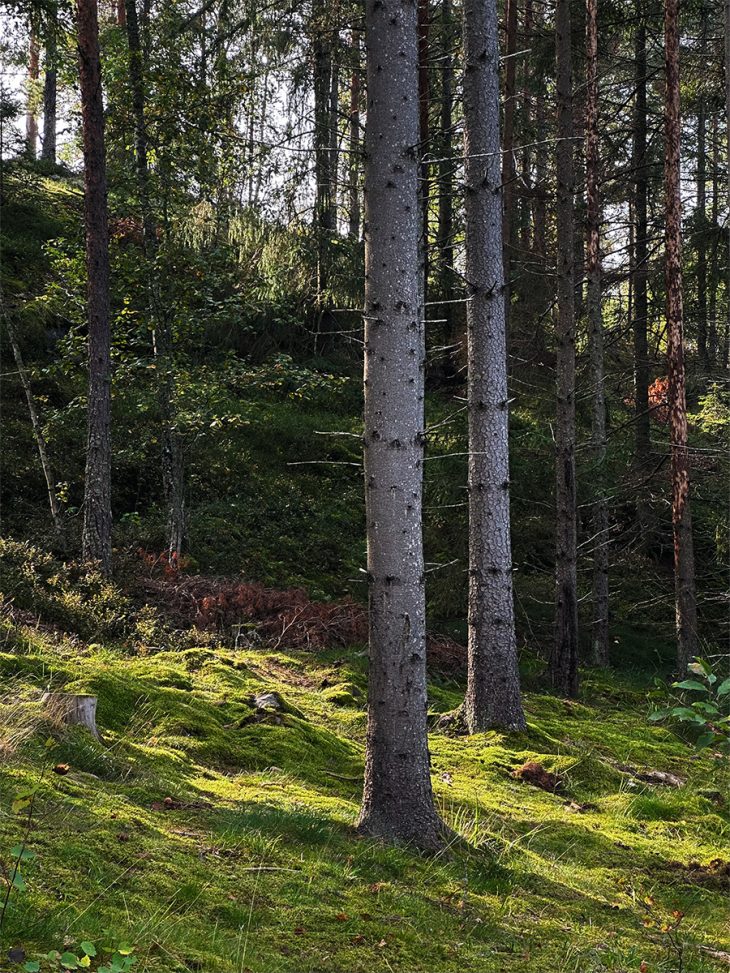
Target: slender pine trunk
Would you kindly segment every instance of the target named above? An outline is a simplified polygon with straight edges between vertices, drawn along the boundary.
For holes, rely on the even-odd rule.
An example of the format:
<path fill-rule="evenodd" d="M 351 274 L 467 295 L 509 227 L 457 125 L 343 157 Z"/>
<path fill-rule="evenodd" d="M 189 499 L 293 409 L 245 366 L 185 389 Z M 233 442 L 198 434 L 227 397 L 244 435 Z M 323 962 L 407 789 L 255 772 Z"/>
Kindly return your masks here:
<path fill-rule="evenodd" d="M 575 696 L 578 691 L 577 535 L 575 448 L 575 255 L 573 226 L 574 210 L 572 65 L 570 0 L 557 0 L 556 30 L 558 141 L 556 156 L 557 182 L 557 265 L 558 299 L 556 330 L 556 358 L 557 404 L 555 435 L 556 445 L 556 607 L 555 642 L 550 662 L 550 673 L 553 686 L 564 695 Z"/>
<path fill-rule="evenodd" d="M 606 410 L 602 300 L 600 222 L 601 218 L 600 185 L 598 54 L 598 0 L 586 0 L 586 62 L 587 66 L 585 155 L 586 163 L 588 256 L 587 265 L 587 309 L 589 350 L 593 388 L 592 439 L 594 498 L 592 540 L 593 568 L 593 602 L 592 657 L 596 665 L 605 666 L 609 664 L 609 527 L 605 469 L 606 449 Z"/>
<path fill-rule="evenodd" d="M 502 151 L 503 219 L 503 261 L 505 284 L 504 296 L 507 316 L 507 327 L 509 327 L 509 309 L 511 292 L 512 264 L 515 224 L 516 174 L 514 136 L 516 100 L 516 61 L 518 14 L 518 0 L 506 0 L 505 13 L 506 31 L 504 79 L 504 129 Z"/>
<path fill-rule="evenodd" d="M 697 119 L 697 167 L 696 171 L 697 189 L 697 261 L 696 268 L 697 290 L 697 347 L 700 364 L 705 368 L 709 366 L 708 349 L 707 265 L 706 179 L 707 175 L 706 148 L 706 102 L 702 77 L 699 81 Z M 700 63 L 705 65 L 707 57 L 707 41 L 708 17 L 706 4 L 702 3 L 700 14 Z"/>
<path fill-rule="evenodd" d="M 111 572 L 112 553 L 111 544 L 112 519 L 111 504 L 111 377 L 109 301 L 110 272 L 103 100 L 96 0 L 77 0 L 77 23 L 84 159 L 87 289 L 89 371 L 88 426 L 82 540 L 82 555 L 85 561 L 96 564 L 105 576 Z"/>
<path fill-rule="evenodd" d="M 353 29 L 351 36 L 351 52 L 352 60 L 350 80 L 349 148 L 348 173 L 348 219 L 349 223 L 348 230 L 350 238 L 356 241 L 360 239 L 361 212 L 360 197 L 360 104 L 361 98 L 360 67 L 360 30 Z"/>
<path fill-rule="evenodd" d="M 171 558 L 179 558 L 185 541 L 184 465 L 181 447 L 176 429 L 174 352 L 171 328 L 160 292 L 155 261 L 158 252 L 157 229 L 151 202 L 148 154 L 148 140 L 145 113 L 144 67 L 136 0 L 126 0 L 125 21 L 129 50 L 129 70 L 135 131 L 135 152 L 138 198 L 142 217 L 148 305 L 151 319 L 154 323 L 153 344 L 161 429 L 161 464 L 163 489 L 168 511 L 168 553 Z"/>
<path fill-rule="evenodd" d="M 36 88 L 39 77 L 39 43 L 36 25 L 31 21 L 28 61 L 28 84 L 25 122 L 26 134 L 26 153 L 32 159 L 37 158 L 38 138 L 38 126 L 36 104 Z"/>
<path fill-rule="evenodd" d="M 667 303 L 667 337 L 669 418 L 672 492 L 672 518 L 674 541 L 675 600 L 677 633 L 677 669 L 680 675 L 684 674 L 698 647 L 694 559 L 690 494 L 683 323 L 683 300 L 681 228 L 680 149 L 679 0 L 664 0 L 665 75 L 666 82 L 665 111 L 665 268 Z"/>
<path fill-rule="evenodd" d="M 58 28 L 57 11 L 54 7 L 49 15 L 46 29 L 43 102 L 43 132 L 41 158 L 52 163 L 56 162 L 57 139 L 56 135 L 57 121 L 57 34 Z"/>
<path fill-rule="evenodd" d="M 632 323 L 634 352 L 634 393 L 635 411 L 634 434 L 634 465 L 639 472 L 645 467 L 651 448 L 649 402 L 648 313 L 648 169 L 647 146 L 647 70 L 646 25 L 642 10 L 643 0 L 636 0 L 637 23 L 634 43 L 635 95 L 633 149 L 634 189 L 634 243 L 633 266 L 634 314 Z M 643 500 L 639 497 L 639 529 L 644 526 Z"/>

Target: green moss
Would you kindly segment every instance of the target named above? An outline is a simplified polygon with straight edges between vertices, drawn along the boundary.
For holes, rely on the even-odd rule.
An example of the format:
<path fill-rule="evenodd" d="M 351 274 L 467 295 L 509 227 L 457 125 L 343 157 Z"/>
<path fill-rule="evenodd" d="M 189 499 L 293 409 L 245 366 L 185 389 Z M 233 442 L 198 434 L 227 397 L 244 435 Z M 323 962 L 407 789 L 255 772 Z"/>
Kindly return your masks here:
<path fill-rule="evenodd" d="M 440 812 L 469 842 L 436 859 L 358 839 L 354 833 L 363 771 L 363 662 L 357 654 L 306 655 L 200 648 L 135 657 L 99 646 L 79 654 L 72 644 L 35 633 L 20 655 L 0 654 L 0 666 L 19 693 L 34 694 L 51 673 L 56 686 L 97 693 L 102 745 L 80 730 L 62 735 L 47 756 L 40 726 L 0 768 L 0 850 L 15 845 L 23 823 L 6 812 L 13 792 L 40 775 L 43 760 L 69 763 L 68 776 L 45 775 L 30 843 L 39 857 L 25 868 L 28 891 L 13 896 L 3 935 L 34 953 L 64 942 L 126 940 L 135 943 L 144 970 L 290 971 L 299 969 L 453 971 L 465 968 L 536 973 L 547 968 L 617 972 L 666 957 L 662 936 L 643 927 L 642 897 L 651 894 L 663 910 L 686 911 L 687 970 L 713 969 L 700 947 L 727 948 L 726 889 L 694 882 L 676 864 L 730 857 L 730 820 L 726 811 L 698 793 L 715 780 L 715 766 L 707 756 L 697 760 L 673 734 L 647 725 L 629 681 L 624 688 L 629 705 L 592 691 L 576 706 L 537 693 L 527 696 L 529 730 L 512 736 L 492 733 L 466 738 L 432 735 L 433 780 Z M 644 786 L 616 766 L 630 759 L 634 765 L 673 769 L 689 779 L 681 791 Z M 515 780 L 511 772 L 529 758 L 563 777 L 565 792 L 550 794 Z M 286 710 L 260 718 L 250 701 L 263 690 L 279 692 Z M 459 691 L 432 688 L 430 697 L 454 708 Z"/>

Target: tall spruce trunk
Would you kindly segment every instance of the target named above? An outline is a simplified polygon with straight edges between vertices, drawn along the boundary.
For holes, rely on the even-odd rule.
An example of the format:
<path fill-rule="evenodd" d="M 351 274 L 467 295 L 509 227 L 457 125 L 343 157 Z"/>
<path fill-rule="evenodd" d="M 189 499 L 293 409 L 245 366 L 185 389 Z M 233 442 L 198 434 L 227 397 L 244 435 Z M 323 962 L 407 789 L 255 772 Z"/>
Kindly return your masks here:
<path fill-rule="evenodd" d="M 96 0 L 76 0 L 84 163 L 87 287 L 88 342 L 89 366 L 88 425 L 82 539 L 82 555 L 85 561 L 96 564 L 104 575 L 110 574 L 112 557 L 111 542 L 112 519 L 111 506 L 111 383 L 109 297 L 110 278 L 104 119 Z"/>
<path fill-rule="evenodd" d="M 707 265 L 706 181 L 707 175 L 706 148 L 706 102 L 703 85 L 704 81 L 700 77 L 699 84 L 697 118 L 697 167 L 696 171 L 697 189 L 697 261 L 696 268 L 697 290 L 697 343 L 698 355 L 701 365 L 706 368 L 709 364 L 708 351 Z M 707 39 L 708 17 L 706 4 L 702 3 L 700 14 L 700 63 L 704 65 L 707 59 Z"/>
<path fill-rule="evenodd" d="M 444 831 L 433 802 L 427 732 L 425 600 L 422 534 L 422 489 L 424 433 L 424 336 L 420 256 L 419 161 L 418 37 L 416 0 L 381 0 L 366 6 L 366 30 L 368 107 L 365 146 L 365 265 L 364 464 L 368 553 L 370 661 L 365 779 L 359 827 L 366 834 L 434 849 L 441 843 Z"/>
<path fill-rule="evenodd" d="M 636 0 L 636 14 L 637 22 L 634 46 L 635 86 L 635 101 L 633 135 L 634 203 L 633 305 L 634 311 L 632 326 L 633 335 L 635 420 L 634 425 L 634 465 L 637 470 L 645 468 L 651 447 L 649 401 L 648 314 L 648 170 L 647 147 L 647 70 L 646 25 L 642 10 L 643 0 Z M 644 525 L 645 515 L 643 497 L 638 497 L 638 519 L 640 528 Z"/>
<path fill-rule="evenodd" d="M 36 87 L 39 77 L 39 41 L 36 26 L 32 21 L 30 32 L 28 62 L 28 80 L 27 103 L 25 120 L 26 136 L 26 152 L 30 158 L 35 159 L 37 155 L 38 141 L 38 127 L 36 103 Z"/>
<path fill-rule="evenodd" d="M 125 0 L 125 21 L 129 50 L 129 70 L 135 133 L 135 155 L 138 197 L 142 218 L 148 309 L 154 326 L 153 341 L 158 398 L 161 426 L 161 462 L 163 490 L 168 510 L 168 554 L 173 558 L 179 558 L 185 539 L 184 469 L 182 452 L 176 428 L 174 400 L 175 392 L 175 378 L 172 334 L 168 317 L 159 289 L 155 259 L 158 251 L 157 230 L 151 203 L 147 129 L 145 115 L 145 98 L 143 60 L 136 0 Z"/>
<path fill-rule="evenodd" d="M 682 676 L 698 648 L 693 541 L 691 515 L 689 461 L 687 445 L 687 423 L 683 323 L 683 290 L 681 257 L 680 118 L 679 43 L 679 0 L 664 0 L 665 77 L 665 265 L 667 308 L 667 337 L 669 417 L 672 491 L 672 518 L 674 542 L 675 602 L 677 634 L 677 670 Z"/>
<path fill-rule="evenodd" d="M 588 256 L 587 263 L 587 309 L 589 350 L 593 388 L 591 444 L 594 464 L 593 481 L 594 495 L 592 541 L 593 569 L 593 598 L 592 657 L 596 665 L 605 666 L 609 664 L 609 527 L 605 469 L 606 447 L 606 413 L 600 236 L 601 205 L 600 199 L 599 101 L 598 78 L 598 0 L 586 0 L 586 63 L 587 67 L 585 139 Z"/>
<path fill-rule="evenodd" d="M 556 608 L 555 641 L 550 661 L 550 677 L 555 689 L 567 696 L 575 696 L 578 690 L 577 535 L 575 445 L 576 430 L 575 407 L 576 338 L 575 331 L 575 254 L 573 225 L 574 209 L 572 67 L 570 0 L 557 0 L 556 17 L 556 46 L 558 141 L 556 153 L 557 188 L 556 214 L 557 218 L 557 277 L 556 366 L 557 402 L 555 435 L 556 447 Z"/>
<path fill-rule="evenodd" d="M 41 158 L 52 163 L 56 163 L 57 138 L 56 134 L 57 120 L 57 11 L 54 6 L 49 15 L 46 28 L 43 103 L 43 130 Z"/>
<path fill-rule="evenodd" d="M 464 710 L 470 733 L 494 727 L 510 730 L 525 728 L 525 720 L 521 705 L 514 616 L 510 524 L 507 365 L 503 256 L 503 223 L 500 152 L 498 19 L 495 0 L 464 0 L 465 275 L 469 298 L 467 304 L 469 455 L 469 533 L 468 678 Z"/>

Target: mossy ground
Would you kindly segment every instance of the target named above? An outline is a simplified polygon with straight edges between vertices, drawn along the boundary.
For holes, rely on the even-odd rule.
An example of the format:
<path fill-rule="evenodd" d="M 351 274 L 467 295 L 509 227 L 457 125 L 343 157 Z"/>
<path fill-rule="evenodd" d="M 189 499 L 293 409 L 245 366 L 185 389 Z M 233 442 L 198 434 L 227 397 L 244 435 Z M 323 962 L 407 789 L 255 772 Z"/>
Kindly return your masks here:
<path fill-rule="evenodd" d="M 697 757 L 672 731 L 646 724 L 647 692 L 640 680 L 586 673 L 581 701 L 572 703 L 538 693 L 527 694 L 528 732 L 507 737 L 495 733 L 464 739 L 432 732 L 433 782 L 441 814 L 465 840 L 434 858 L 360 838 L 355 833 L 363 758 L 365 663 L 361 650 L 316 655 L 214 646 L 132 655 L 128 644 L 81 646 L 58 635 L 7 624 L 0 673 L 5 690 L 4 754 L 0 775 L 0 849 L 4 858 L 23 832 L 23 816 L 10 813 L 12 794 L 39 777 L 46 762 L 70 764 L 67 776 L 45 773 L 28 842 L 38 857 L 24 868 L 27 891 L 13 893 L 2 933 L 3 949 L 20 944 L 31 954 L 83 940 L 134 943 L 142 970 L 269 971 L 580 971 L 666 970 L 678 969 L 660 925 L 674 909 L 684 912 L 685 971 L 713 970 L 715 961 L 702 947 L 729 948 L 730 889 L 721 880 L 693 883 L 680 866 L 730 856 L 730 815 L 699 792 L 723 784 L 712 756 Z M 82 731 L 56 735 L 53 750 L 43 748 L 48 732 L 32 699 L 47 684 L 98 695 L 101 744 Z M 550 794 L 513 779 L 511 771 L 533 758 L 565 779 L 564 793 Z M 288 705 L 281 721 L 249 722 L 252 695 L 264 688 L 278 690 Z M 620 767 L 670 769 L 688 780 L 679 790 L 639 783 Z M 460 687 L 434 684 L 431 695 L 433 712 L 458 706 Z M 157 810 L 167 796 L 183 807 Z M 649 917 L 645 897 L 655 900 Z"/>

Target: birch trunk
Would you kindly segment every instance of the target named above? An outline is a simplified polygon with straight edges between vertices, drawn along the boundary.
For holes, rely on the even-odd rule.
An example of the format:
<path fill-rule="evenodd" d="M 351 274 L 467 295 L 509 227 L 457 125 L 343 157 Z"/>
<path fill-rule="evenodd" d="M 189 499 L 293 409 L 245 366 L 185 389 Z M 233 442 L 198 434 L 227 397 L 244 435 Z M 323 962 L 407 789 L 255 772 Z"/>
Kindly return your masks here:
<path fill-rule="evenodd" d="M 111 572 L 111 448 L 110 437 L 111 415 L 111 366 L 110 357 L 108 217 L 103 105 L 96 0 L 77 0 L 77 19 L 84 161 L 86 242 L 89 374 L 88 427 L 82 538 L 82 555 L 85 560 L 97 564 L 104 575 Z"/>
<path fill-rule="evenodd" d="M 441 843 L 444 832 L 433 803 L 427 733 L 424 566 L 422 539 L 422 488 L 424 428 L 424 364 L 425 354 L 420 257 L 419 158 L 416 149 L 419 139 L 417 6 L 414 0 L 381 0 L 366 7 L 367 88 L 368 102 L 365 154 L 365 268 L 364 463 L 368 552 L 370 662 L 365 780 L 359 828 L 367 834 L 433 849 Z"/>
<path fill-rule="evenodd" d="M 687 436 L 686 390 L 684 357 L 681 228 L 680 155 L 679 0 L 664 0 L 665 75 L 666 82 L 665 111 L 665 267 L 667 302 L 667 337 L 672 495 L 672 517 L 674 541 L 675 601 L 677 635 L 677 668 L 680 675 L 685 673 L 689 662 L 697 652 L 697 624 Z"/>
<path fill-rule="evenodd" d="M 608 512 L 604 468 L 606 453 L 606 415 L 601 278 L 600 227 L 601 210 L 599 189 L 600 183 L 598 60 L 598 0 L 586 0 L 586 62 L 587 66 L 585 155 L 586 161 L 588 258 L 587 263 L 587 306 L 589 350 L 593 388 L 592 443 L 595 497 L 593 511 L 592 545 L 593 563 L 593 610 L 592 649 L 593 661 L 601 667 L 609 664 L 608 620 L 609 606 L 609 543 Z"/>
<path fill-rule="evenodd" d="M 469 296 L 467 306 L 469 451 L 469 533 L 468 680 L 464 710 L 470 733 L 494 727 L 510 730 L 525 728 L 521 704 L 514 618 L 510 524 L 507 363 L 499 111 L 499 51 L 496 0 L 464 0 L 464 107 L 466 280 Z"/>
<path fill-rule="evenodd" d="M 555 436 L 556 444 L 556 612 L 555 641 L 550 662 L 551 681 L 556 690 L 567 696 L 575 696 L 578 690 L 578 663 L 576 478 L 575 471 L 575 288 L 573 129 L 571 31 L 570 0 L 557 0 L 556 17 L 556 44 L 558 141 L 556 153 L 557 185 L 557 283 L 556 358 L 557 404 Z"/>

